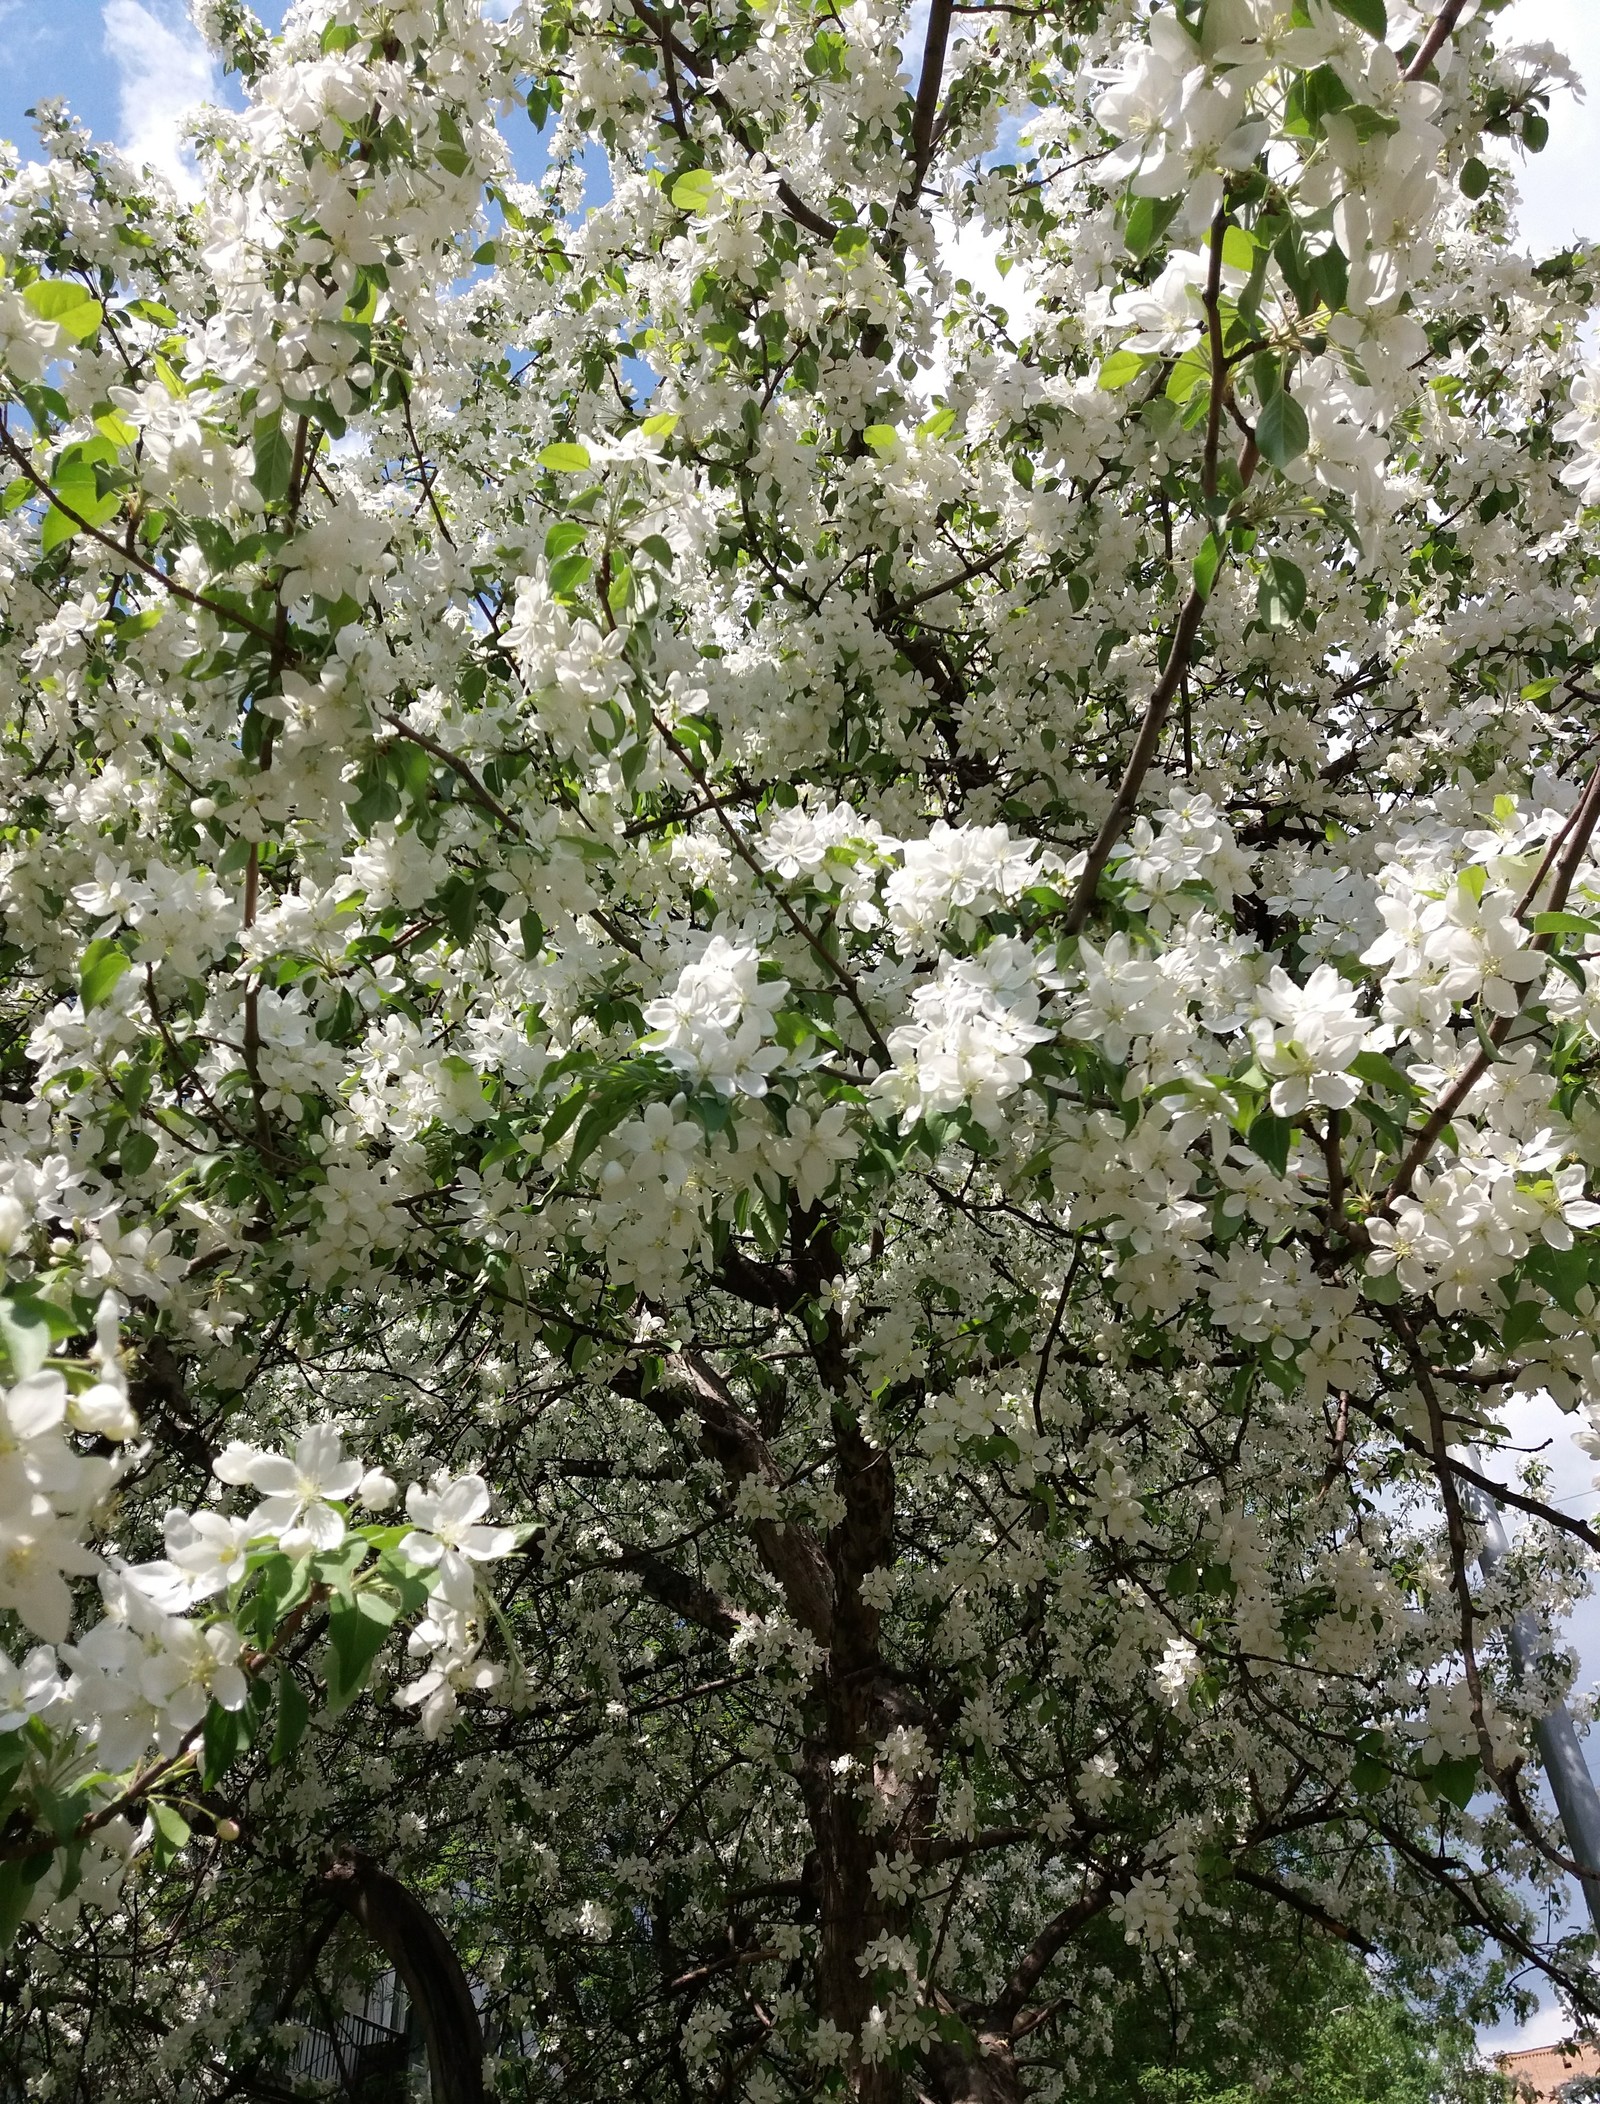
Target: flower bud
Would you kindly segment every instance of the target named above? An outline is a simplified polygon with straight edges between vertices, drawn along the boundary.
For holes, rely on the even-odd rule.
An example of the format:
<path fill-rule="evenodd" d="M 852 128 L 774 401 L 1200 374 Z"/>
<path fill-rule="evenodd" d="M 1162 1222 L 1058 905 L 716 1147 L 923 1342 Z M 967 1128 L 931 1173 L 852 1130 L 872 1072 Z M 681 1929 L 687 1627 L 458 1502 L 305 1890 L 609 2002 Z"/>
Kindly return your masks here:
<path fill-rule="evenodd" d="M 372 1468 L 363 1475 L 356 1487 L 353 1502 L 374 1512 L 383 1511 L 391 1505 L 397 1495 L 398 1485 L 382 1468 Z"/>

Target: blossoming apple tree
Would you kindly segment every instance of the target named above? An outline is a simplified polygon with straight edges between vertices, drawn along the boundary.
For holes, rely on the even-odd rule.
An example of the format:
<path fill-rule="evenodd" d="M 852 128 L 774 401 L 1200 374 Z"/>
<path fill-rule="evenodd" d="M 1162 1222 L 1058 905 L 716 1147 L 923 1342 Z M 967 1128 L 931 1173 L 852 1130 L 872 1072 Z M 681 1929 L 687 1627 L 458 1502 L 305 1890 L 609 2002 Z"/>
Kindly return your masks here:
<path fill-rule="evenodd" d="M 0 167 L 0 859 L 5 1400 L 0 1460 L 0 1923 L 11 1942 L 0 2051 L 40 2096 L 223 2097 L 285 2062 L 285 2029 L 369 1962 L 322 1910 L 343 1851 L 424 1895 L 473 1983 L 485 2058 L 449 2078 L 513 2096 L 1014 2100 L 1083 2094 L 1130 1998 L 1183 2017 L 1227 1973 L 1248 2033 L 1253 1971 L 1292 1936 L 1330 1937 L 1468 2004 L 1535 1975 L 1592 2009 L 1585 1944 L 1542 1905 L 1576 1866 L 1539 1783 L 1533 1728 L 1571 1680 L 1569 1655 L 1510 1646 L 1513 1616 L 1552 1626 L 1600 1543 L 1516 1449 L 1517 1397 L 1551 1393 L 1599 1448 L 1600 1026 L 1600 373 L 1583 366 L 1588 254 L 1528 261 L 1508 235 L 1514 154 L 1543 144 L 1557 54 L 1500 48 L 1493 0 L 1039 0 L 1039 5 L 721 0 L 297 0 L 272 36 L 237 0 L 199 0 L 238 106 L 206 114 L 192 204 L 43 110 L 41 157 Z M 1523 1526 L 1509 1560 L 1477 1566 L 1487 1494 Z"/>

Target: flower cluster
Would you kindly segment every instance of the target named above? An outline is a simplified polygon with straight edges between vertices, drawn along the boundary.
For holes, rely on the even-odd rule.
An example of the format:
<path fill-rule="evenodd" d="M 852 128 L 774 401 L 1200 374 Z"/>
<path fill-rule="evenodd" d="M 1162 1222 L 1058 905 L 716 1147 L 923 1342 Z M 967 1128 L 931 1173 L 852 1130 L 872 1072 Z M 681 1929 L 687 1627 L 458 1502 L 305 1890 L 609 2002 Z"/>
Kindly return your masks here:
<path fill-rule="evenodd" d="M 209 1717 L 240 1717 L 285 1635 L 304 1619 L 305 1608 L 328 1591 L 319 1559 L 346 1549 L 339 1566 L 346 1588 L 374 1542 L 370 1531 L 348 1555 L 354 1509 L 381 1510 L 398 1494 L 392 1478 L 347 1455 L 334 1426 L 311 1426 L 288 1455 L 234 1441 L 213 1461 L 213 1481 L 263 1493 L 249 1512 L 171 1506 L 162 1519 L 166 1556 L 136 1563 L 94 1542 L 123 1461 L 83 1450 L 78 1438 L 128 1449 L 138 1435 L 117 1337 L 118 1304 L 110 1294 L 101 1301 L 92 1362 L 46 1362 L 0 1391 L 0 1606 L 40 1641 L 17 1660 L 0 1647 L 0 1741 L 28 1727 L 21 1770 L 8 1763 L 11 1818 L 54 1828 L 29 1908 L 37 1916 L 57 1901 L 63 1876 L 48 1855 L 63 1839 L 81 1860 L 77 1824 L 87 1834 L 118 1821 L 121 1869 L 158 1829 L 148 1821 L 141 1834 L 123 1815 L 148 1797 L 140 1763 L 158 1758 L 163 1779 L 193 1755 Z M 401 1706 L 421 1705 L 423 1728 L 435 1735 L 454 1709 L 454 1688 L 491 1689 L 502 1669 L 478 1658 L 483 1633 L 474 1565 L 511 1554 L 519 1530 L 480 1524 L 491 1497 L 481 1476 L 442 1473 L 406 1496 L 413 1527 L 392 1550 L 400 1568 L 421 1575 L 436 1604 L 418 1632 L 431 1659 L 425 1674 L 394 1697 Z M 96 1578 L 104 1615 L 85 1623 L 70 1580 Z M 264 1576 L 272 1559 L 299 1564 L 306 1578 L 273 1594 Z M 82 1776 L 73 1819 L 45 1809 L 70 1775 Z M 99 1879 L 99 1899 L 111 1903 L 121 1874 L 114 1864 Z M 368 1577 L 362 1595 L 393 1616 Z"/>

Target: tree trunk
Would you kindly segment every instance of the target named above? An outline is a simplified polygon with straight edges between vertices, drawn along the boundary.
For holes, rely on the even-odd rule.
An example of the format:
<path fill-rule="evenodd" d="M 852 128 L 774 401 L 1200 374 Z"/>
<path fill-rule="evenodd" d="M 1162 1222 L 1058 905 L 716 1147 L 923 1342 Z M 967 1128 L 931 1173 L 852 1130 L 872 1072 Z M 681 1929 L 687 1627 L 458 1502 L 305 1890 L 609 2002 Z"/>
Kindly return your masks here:
<path fill-rule="evenodd" d="M 982 2037 L 979 2044 L 991 2049 L 974 2061 L 950 2045 L 941 2043 L 929 2049 L 925 2063 L 930 2096 L 939 2104 L 1021 2104 L 1022 2092 L 1019 2073 L 1009 2041 L 995 2037 Z"/>

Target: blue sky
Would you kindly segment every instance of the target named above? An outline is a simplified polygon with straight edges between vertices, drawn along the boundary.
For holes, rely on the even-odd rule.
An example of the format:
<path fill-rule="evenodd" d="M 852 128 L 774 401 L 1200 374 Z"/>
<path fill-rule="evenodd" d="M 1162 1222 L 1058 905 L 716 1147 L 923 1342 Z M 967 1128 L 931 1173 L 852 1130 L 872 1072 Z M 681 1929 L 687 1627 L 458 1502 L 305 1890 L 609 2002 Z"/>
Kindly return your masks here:
<path fill-rule="evenodd" d="M 0 0 L 0 137 L 11 138 L 26 155 L 34 137 L 25 110 L 43 97 L 62 95 L 98 136 L 112 139 L 170 168 L 177 160 L 177 127 L 184 107 L 201 95 L 227 95 L 188 25 L 183 0 Z M 1533 247 L 1548 251 L 1578 232 L 1600 233 L 1587 224 L 1600 129 L 1600 100 L 1585 105 L 1565 96 L 1552 111 L 1550 148 L 1520 171 L 1524 228 Z M 1515 0 L 1501 21 L 1510 40 L 1549 41 L 1568 53 L 1600 91 L 1600 4 L 1595 0 Z M 257 12 L 273 27 L 281 19 L 285 0 L 258 0 Z"/>
<path fill-rule="evenodd" d="M 188 23 L 181 0 L 0 0 L 0 38 L 4 39 L 5 63 L 0 68 L 0 136 L 13 140 L 26 157 L 35 140 L 26 110 L 42 99 L 62 95 L 98 137 L 153 146 L 163 133 L 170 139 L 184 103 L 198 93 L 222 93 L 219 81 L 209 85 L 205 57 Z M 257 10 L 275 26 L 283 7 L 270 0 Z"/>

